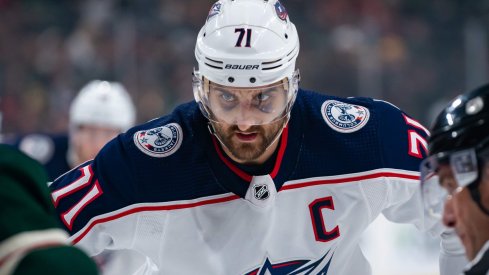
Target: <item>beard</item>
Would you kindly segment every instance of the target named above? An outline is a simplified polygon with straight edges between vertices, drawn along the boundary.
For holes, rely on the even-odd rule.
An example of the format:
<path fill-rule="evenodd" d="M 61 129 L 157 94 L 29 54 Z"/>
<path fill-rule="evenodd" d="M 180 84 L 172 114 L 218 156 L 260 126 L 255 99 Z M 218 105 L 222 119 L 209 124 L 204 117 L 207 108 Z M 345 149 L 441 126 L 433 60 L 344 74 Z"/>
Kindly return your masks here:
<path fill-rule="evenodd" d="M 237 125 L 231 125 L 223 123 L 219 123 L 211 122 L 216 134 L 221 142 L 230 154 L 242 164 L 256 164 L 259 157 L 263 155 L 273 142 L 276 141 L 283 128 L 286 118 L 284 118 L 265 125 L 254 125 L 247 129 L 245 133 L 256 133 L 257 135 L 253 142 L 241 142 L 236 139 L 235 134 L 241 132 Z"/>

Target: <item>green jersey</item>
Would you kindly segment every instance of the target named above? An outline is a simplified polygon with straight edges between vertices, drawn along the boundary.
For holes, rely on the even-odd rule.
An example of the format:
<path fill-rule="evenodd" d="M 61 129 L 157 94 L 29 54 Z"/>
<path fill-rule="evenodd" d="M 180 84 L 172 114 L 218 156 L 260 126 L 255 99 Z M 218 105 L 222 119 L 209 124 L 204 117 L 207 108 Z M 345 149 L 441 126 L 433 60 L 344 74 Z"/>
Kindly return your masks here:
<path fill-rule="evenodd" d="M 6 145 L 0 145 L 0 269 L 3 274 L 98 274 L 96 265 L 88 256 L 78 249 L 70 245 L 67 240 L 68 235 L 61 227 L 55 212 L 47 186 L 47 176 L 42 166 L 13 147 Z"/>

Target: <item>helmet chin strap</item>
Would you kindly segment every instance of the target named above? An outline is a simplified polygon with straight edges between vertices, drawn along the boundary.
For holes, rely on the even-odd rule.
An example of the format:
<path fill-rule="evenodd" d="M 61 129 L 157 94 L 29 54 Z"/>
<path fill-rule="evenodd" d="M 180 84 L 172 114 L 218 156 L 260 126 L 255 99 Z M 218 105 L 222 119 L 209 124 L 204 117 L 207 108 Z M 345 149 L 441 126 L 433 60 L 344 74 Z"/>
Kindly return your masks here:
<path fill-rule="evenodd" d="M 280 130 L 281 131 L 278 131 L 272 142 L 266 147 L 264 151 L 267 151 L 278 139 L 281 135 L 288 122 L 290 119 L 290 114 L 291 113 L 287 114 L 286 118 Z M 216 137 L 216 138 L 220 143 L 227 151 L 231 152 L 231 150 L 226 146 L 217 133 L 213 125 L 209 120 L 207 127 L 210 133 Z"/>

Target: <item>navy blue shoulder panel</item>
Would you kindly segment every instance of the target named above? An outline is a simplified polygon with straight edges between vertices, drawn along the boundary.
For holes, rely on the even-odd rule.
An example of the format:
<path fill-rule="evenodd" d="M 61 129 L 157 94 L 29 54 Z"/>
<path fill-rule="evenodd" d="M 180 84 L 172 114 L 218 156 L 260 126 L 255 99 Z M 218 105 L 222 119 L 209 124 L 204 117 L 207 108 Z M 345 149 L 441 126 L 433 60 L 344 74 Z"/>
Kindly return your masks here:
<path fill-rule="evenodd" d="M 291 123 L 301 123 L 308 126 L 304 127 L 304 138 L 294 179 L 321 176 L 328 176 L 360 172 L 382 168 L 391 168 L 417 171 L 422 155 L 418 157 L 409 153 L 409 131 L 414 130 L 422 137 L 426 137 L 426 133 L 407 124 L 404 118 L 405 114 L 394 106 L 388 103 L 368 98 L 340 98 L 303 90 L 300 90 L 294 107 L 301 110 L 301 120 L 291 117 Z"/>
<path fill-rule="evenodd" d="M 383 153 L 385 166 L 391 168 L 395 168 L 415 171 L 419 171 L 419 167 L 421 160 L 427 156 L 427 141 L 429 134 L 429 130 L 416 120 L 390 103 L 382 101 L 375 101 L 378 110 L 379 122 L 379 138 L 381 142 Z"/>
<path fill-rule="evenodd" d="M 135 177 L 135 182 L 137 182 L 135 202 L 159 202 L 194 199 L 199 197 L 218 194 L 225 192 L 216 185 L 214 176 L 210 169 L 205 151 L 203 139 L 209 136 L 206 126 L 207 122 L 194 101 L 180 106 L 170 115 L 152 121 L 130 130 L 121 139 L 121 148 L 125 151 L 126 157 L 131 161 L 132 173 Z M 166 130 L 166 137 L 174 139 L 177 144 L 172 144 L 170 140 L 166 142 L 170 146 L 161 146 L 159 154 L 148 155 L 149 151 L 155 151 L 155 147 L 150 150 L 144 148 L 144 141 L 141 137 L 141 132 L 148 136 L 149 129 L 157 129 L 161 127 L 165 128 L 162 132 Z M 171 133 L 167 128 L 174 126 L 176 123 L 181 129 L 174 129 Z M 176 141 L 179 137 L 181 141 L 181 145 Z M 154 145 L 150 138 L 148 142 Z"/>
<path fill-rule="evenodd" d="M 198 138 L 204 134 L 196 131 L 205 131 L 206 122 L 195 103 L 190 103 L 178 107 L 173 113 L 135 127 L 120 135 L 111 141 L 102 149 L 94 160 L 86 163 L 57 179 L 50 187 L 58 213 L 62 215 L 71 209 L 89 194 L 97 193 L 76 215 L 73 221 L 63 221 L 68 228 L 73 233 L 81 229 L 92 217 L 120 209 L 127 206 L 139 203 L 158 202 L 168 202 L 178 200 L 188 200 L 211 195 L 226 193 L 216 182 L 215 178 L 207 164 L 207 158 Z M 73 192 L 64 192 L 68 186 L 72 186 L 88 172 L 92 174 L 88 182 Z M 191 123 L 201 123 L 200 127 L 196 127 Z M 85 166 L 90 166 L 89 170 L 83 170 Z"/>

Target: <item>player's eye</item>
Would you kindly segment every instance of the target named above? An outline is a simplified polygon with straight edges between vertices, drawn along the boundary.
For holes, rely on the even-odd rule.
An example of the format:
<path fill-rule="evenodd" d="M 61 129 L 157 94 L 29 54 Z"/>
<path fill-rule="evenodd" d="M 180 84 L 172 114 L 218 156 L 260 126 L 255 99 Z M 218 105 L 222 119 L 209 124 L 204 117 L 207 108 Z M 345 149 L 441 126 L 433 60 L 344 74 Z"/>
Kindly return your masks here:
<path fill-rule="evenodd" d="M 265 92 L 261 92 L 263 93 L 259 93 L 256 97 L 259 102 L 262 102 L 267 100 L 271 97 L 270 96 L 268 93 Z"/>
<path fill-rule="evenodd" d="M 227 102 L 231 102 L 235 101 L 236 97 L 233 94 L 223 91 L 222 90 L 220 96 L 223 101 Z"/>

